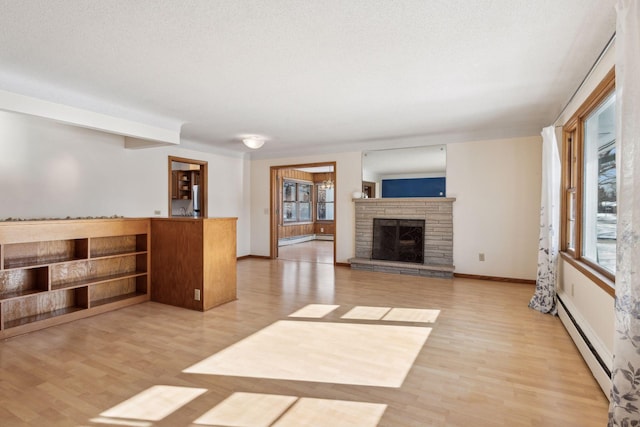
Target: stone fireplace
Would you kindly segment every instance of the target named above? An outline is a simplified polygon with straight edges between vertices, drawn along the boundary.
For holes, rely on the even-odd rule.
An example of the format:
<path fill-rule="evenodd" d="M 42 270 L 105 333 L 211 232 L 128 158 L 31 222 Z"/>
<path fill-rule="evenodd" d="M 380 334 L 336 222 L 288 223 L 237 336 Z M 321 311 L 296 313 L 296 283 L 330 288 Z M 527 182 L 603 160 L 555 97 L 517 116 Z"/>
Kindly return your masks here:
<path fill-rule="evenodd" d="M 354 199 L 356 214 L 355 238 L 356 248 L 356 256 L 348 261 L 354 269 L 416 275 L 432 277 L 451 278 L 454 270 L 453 261 L 453 206 L 454 198 L 373 198 L 371 199 Z M 406 247 L 416 243 L 416 236 L 410 236 L 410 230 L 420 223 L 424 223 L 422 242 L 422 261 L 417 262 L 414 255 L 401 255 L 395 258 L 390 253 L 408 252 Z M 384 232 L 389 236 L 394 233 L 399 237 L 393 248 L 389 247 L 381 251 L 379 244 L 374 237 L 374 222 L 382 224 L 386 228 Z"/>

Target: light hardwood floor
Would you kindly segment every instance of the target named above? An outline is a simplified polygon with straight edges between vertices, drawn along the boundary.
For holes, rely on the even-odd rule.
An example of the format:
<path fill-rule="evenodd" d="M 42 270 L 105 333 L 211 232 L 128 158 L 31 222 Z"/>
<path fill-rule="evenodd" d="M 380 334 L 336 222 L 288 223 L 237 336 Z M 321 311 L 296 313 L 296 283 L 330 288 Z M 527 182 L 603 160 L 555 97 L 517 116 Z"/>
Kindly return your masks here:
<path fill-rule="evenodd" d="M 283 260 L 312 262 L 319 263 L 333 264 L 333 241 L 328 241 L 314 240 L 306 242 L 290 245 L 282 246 L 278 248 L 278 259 Z"/>
<path fill-rule="evenodd" d="M 155 303 L 146 303 L 2 341 L 0 345 L 0 426 L 91 426 L 122 425 L 143 427 L 168 426 L 227 425 L 245 420 L 246 425 L 303 426 L 337 425 L 429 426 L 606 426 L 608 403 L 558 319 L 526 308 L 534 287 L 526 285 L 460 279 L 444 280 L 357 271 L 325 264 L 279 260 L 246 259 L 238 262 L 238 300 L 203 313 Z M 198 372 L 198 364 L 233 350 L 239 365 L 247 361 L 241 350 L 264 353 L 263 361 L 285 356 L 287 352 L 263 346 L 281 328 L 285 334 L 275 336 L 278 343 L 288 336 L 303 343 L 317 367 L 338 365 L 340 382 L 332 382 L 318 369 L 314 380 L 288 379 L 280 371 L 270 379 L 248 371 L 232 374 Z M 330 359 L 350 359 L 354 365 L 374 365 L 370 378 L 376 378 L 385 359 L 377 353 L 365 351 L 373 340 L 379 343 L 386 327 L 397 335 L 387 341 L 391 350 L 408 345 L 406 352 L 417 348 L 400 386 L 364 385 L 351 379 L 364 372 Z M 352 328 L 360 337 L 347 347 L 335 340 L 336 355 L 331 355 L 333 329 L 342 333 Z M 402 327 L 417 337 L 406 345 Z M 308 317 L 289 316 L 311 304 L 317 304 L 300 313 Z M 261 364 L 260 354 L 252 354 L 253 365 Z M 304 324 L 316 325 L 305 336 Z M 395 369 L 393 360 L 387 369 Z"/>

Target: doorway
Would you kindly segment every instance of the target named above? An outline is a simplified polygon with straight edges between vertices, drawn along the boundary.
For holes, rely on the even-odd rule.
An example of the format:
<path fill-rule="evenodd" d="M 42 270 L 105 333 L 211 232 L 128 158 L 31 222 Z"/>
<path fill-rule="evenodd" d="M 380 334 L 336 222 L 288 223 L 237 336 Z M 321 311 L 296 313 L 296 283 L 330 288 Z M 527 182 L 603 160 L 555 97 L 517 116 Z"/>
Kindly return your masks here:
<path fill-rule="evenodd" d="M 168 217 L 207 217 L 208 199 L 208 163 L 209 162 L 172 156 L 168 156 L 168 179 L 169 183 L 168 188 L 169 201 L 168 212 Z"/>
<path fill-rule="evenodd" d="M 270 172 L 270 259 L 286 258 L 290 260 L 336 264 L 336 190 L 337 175 L 336 162 L 323 162 L 307 164 L 272 166 Z"/>
<path fill-rule="evenodd" d="M 376 196 L 376 184 L 375 182 L 363 181 L 362 184 L 362 192 L 364 197 L 367 198 L 375 198 Z"/>

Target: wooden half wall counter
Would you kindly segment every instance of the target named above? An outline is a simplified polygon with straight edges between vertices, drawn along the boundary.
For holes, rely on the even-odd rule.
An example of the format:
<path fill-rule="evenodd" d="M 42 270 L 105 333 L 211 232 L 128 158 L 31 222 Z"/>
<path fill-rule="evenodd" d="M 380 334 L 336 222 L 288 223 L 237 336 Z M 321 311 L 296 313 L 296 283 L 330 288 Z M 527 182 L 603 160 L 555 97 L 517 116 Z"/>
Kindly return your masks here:
<path fill-rule="evenodd" d="M 151 300 L 184 308 L 203 311 L 236 299 L 236 255 L 236 228 L 237 218 L 199 218 L 178 217 L 174 218 L 151 218 L 151 263 L 154 280 L 151 292 Z"/>
<path fill-rule="evenodd" d="M 26 221 L 0 221 L 0 339 L 7 338 L 151 300 L 202 311 L 236 299 L 236 218 L 179 218 L 175 219 L 143 218 L 103 218 Z M 196 289 L 200 299 L 196 301 Z"/>

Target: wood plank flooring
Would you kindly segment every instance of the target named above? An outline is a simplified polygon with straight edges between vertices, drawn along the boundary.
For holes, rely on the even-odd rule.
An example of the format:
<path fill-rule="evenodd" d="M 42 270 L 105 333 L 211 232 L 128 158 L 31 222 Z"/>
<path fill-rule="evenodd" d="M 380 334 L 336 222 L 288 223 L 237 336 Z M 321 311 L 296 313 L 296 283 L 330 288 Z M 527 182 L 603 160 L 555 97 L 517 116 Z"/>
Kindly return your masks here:
<path fill-rule="evenodd" d="M 282 402 L 283 414 L 269 414 L 269 421 L 259 425 L 320 425 L 334 414 L 342 418 L 350 408 L 376 408 L 363 417 L 353 415 L 348 425 L 370 425 L 372 413 L 380 426 L 606 426 L 608 402 L 558 319 L 527 308 L 534 287 L 529 285 L 489 282 L 466 279 L 431 279 L 352 270 L 327 264 L 278 260 L 248 259 L 238 262 L 238 300 L 203 313 L 150 302 L 20 336 L 0 342 L 0 426 L 195 426 L 223 419 L 233 421 L 232 402 Z M 298 322 L 302 321 L 329 324 L 394 325 L 432 329 L 400 387 L 374 386 L 239 376 L 193 374 L 184 370 L 278 322 Z M 175 408 L 147 417 L 136 411 L 135 417 L 120 408 L 143 405 L 151 394 L 158 399 L 171 395 Z M 438 315 L 406 322 L 383 320 L 389 308 L 440 310 Z M 288 316 L 310 304 L 331 304 L 339 307 L 318 318 L 302 319 Z M 261 410 L 242 419 L 260 418 Z M 353 363 L 367 364 L 366 354 Z M 244 414 L 251 408 L 240 405 Z"/>
<path fill-rule="evenodd" d="M 312 240 L 311 241 L 278 247 L 278 260 L 302 261 L 320 263 L 333 264 L 333 241 Z"/>

